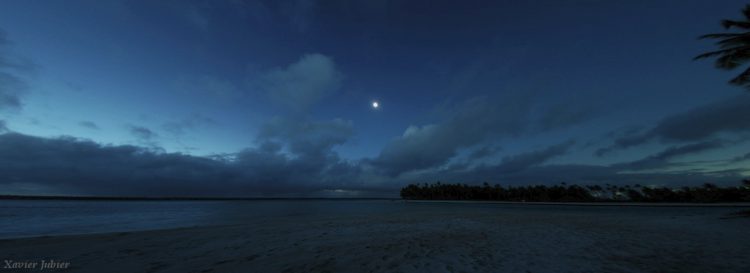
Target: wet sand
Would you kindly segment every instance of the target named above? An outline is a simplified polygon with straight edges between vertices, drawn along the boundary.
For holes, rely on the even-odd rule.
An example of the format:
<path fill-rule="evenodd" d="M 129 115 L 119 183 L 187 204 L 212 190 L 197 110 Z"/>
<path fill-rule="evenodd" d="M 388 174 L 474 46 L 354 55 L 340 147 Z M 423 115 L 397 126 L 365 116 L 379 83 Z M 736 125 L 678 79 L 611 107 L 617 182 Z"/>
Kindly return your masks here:
<path fill-rule="evenodd" d="M 430 209 L 428 203 L 425 209 L 400 213 L 317 217 L 289 217 L 265 219 L 240 225 L 186 228 L 168 230 L 46 237 L 0 240 L 0 258 L 13 261 L 39 261 L 43 259 L 70 263 L 70 268 L 57 270 L 3 269 L 2 272 L 682 272 L 750 272 L 750 218 L 724 218 L 728 209 L 650 213 L 619 213 L 610 209 L 597 213 L 582 213 L 574 209 L 548 211 L 544 210 L 480 209 L 458 206 L 454 209 Z"/>

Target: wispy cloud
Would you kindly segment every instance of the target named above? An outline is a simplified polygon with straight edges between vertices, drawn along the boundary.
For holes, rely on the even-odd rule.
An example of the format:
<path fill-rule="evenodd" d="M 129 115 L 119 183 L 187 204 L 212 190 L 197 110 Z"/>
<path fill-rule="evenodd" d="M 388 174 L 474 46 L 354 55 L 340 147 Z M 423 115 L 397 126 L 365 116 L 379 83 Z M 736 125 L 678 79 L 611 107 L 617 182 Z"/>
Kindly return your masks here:
<path fill-rule="evenodd" d="M 146 141 L 150 141 L 157 137 L 159 135 L 146 127 L 138 126 L 131 126 L 130 129 L 130 133 L 134 136 L 140 140 Z"/>
<path fill-rule="evenodd" d="M 598 150 L 596 155 L 603 155 L 609 152 L 639 145 L 656 140 L 664 142 L 679 142 L 702 141 L 720 134 L 734 134 L 746 132 L 750 132 L 750 119 L 746 118 L 750 116 L 750 94 L 743 94 L 735 97 L 695 108 L 688 111 L 670 116 L 662 120 L 653 128 L 643 133 L 621 137 L 614 140 L 614 144 Z"/>
<path fill-rule="evenodd" d="M 692 154 L 696 154 L 710 150 L 721 148 L 727 144 L 723 141 L 717 140 L 710 140 L 691 144 L 670 147 L 658 153 L 636 161 L 625 163 L 615 164 L 616 167 L 626 169 L 634 169 L 638 170 L 649 169 L 655 169 L 664 167 L 669 165 L 670 160 L 683 156 Z"/>
<path fill-rule="evenodd" d="M 459 150 L 482 144 L 491 137 L 498 138 L 519 135 L 527 130 L 530 114 L 529 101 L 522 99 L 506 100 L 498 104 L 498 100 L 485 97 L 476 97 L 459 104 L 447 111 L 447 116 L 442 122 L 420 126 L 412 125 L 405 130 L 402 135 L 388 143 L 370 163 L 391 176 L 397 176 L 406 172 L 433 168 L 441 166 L 457 155 Z"/>
<path fill-rule="evenodd" d="M 19 60 L 10 55 L 6 49 L 12 43 L 8 39 L 4 31 L 0 28 L 0 111 L 9 110 L 20 110 L 23 104 L 22 99 L 23 95 L 28 91 L 28 84 L 19 73 L 28 73 L 34 70 L 35 65 L 27 61 Z"/>
<path fill-rule="evenodd" d="M 83 121 L 79 122 L 79 125 L 85 128 L 91 129 L 94 130 L 99 130 L 100 128 L 97 124 L 91 121 Z"/>

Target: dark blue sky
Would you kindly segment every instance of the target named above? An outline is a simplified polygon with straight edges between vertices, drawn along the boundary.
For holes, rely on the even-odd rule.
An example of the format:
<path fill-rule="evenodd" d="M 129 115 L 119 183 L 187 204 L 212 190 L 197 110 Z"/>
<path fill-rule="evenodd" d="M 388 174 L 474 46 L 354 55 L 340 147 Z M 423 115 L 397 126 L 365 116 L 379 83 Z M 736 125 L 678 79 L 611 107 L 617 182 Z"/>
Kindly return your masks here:
<path fill-rule="evenodd" d="M 722 31 L 719 19 L 739 17 L 744 1 L 679 0 L 643 1 L 579 0 L 489 1 L 236 1 L 4 1 L 0 6 L 0 131 L 0 182 L 6 185 L 4 193 L 41 194 L 179 195 L 203 193 L 217 195 L 390 195 L 404 183 L 442 181 L 516 184 L 572 182 L 587 184 L 602 183 L 685 184 L 709 182 L 733 183 L 750 174 L 750 94 L 725 83 L 734 73 L 714 69 L 709 61 L 692 61 L 693 56 L 713 48 L 710 42 L 695 39 L 702 34 Z M 382 104 L 377 110 L 369 106 L 375 100 Z"/>

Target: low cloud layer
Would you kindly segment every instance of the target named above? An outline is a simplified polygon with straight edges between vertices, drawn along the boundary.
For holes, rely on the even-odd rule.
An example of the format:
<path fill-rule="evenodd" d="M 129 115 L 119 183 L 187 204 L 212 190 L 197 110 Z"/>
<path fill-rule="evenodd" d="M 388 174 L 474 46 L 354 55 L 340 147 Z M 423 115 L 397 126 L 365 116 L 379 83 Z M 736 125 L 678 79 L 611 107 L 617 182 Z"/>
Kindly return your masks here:
<path fill-rule="evenodd" d="M 529 152 L 507 157 L 503 159 L 502 163 L 495 167 L 496 171 L 506 174 L 516 173 L 527 169 L 531 167 L 538 166 L 555 157 L 566 154 L 571 146 L 576 143 L 572 141 L 568 141 L 566 142 L 551 146 L 541 150 Z"/>
<path fill-rule="evenodd" d="M 587 121 L 596 117 L 597 111 L 590 107 L 588 107 L 570 104 L 566 104 L 562 105 L 554 105 L 548 108 L 546 112 L 543 113 L 539 120 L 539 129 L 543 131 L 548 131 L 556 129 L 563 128 L 581 123 Z"/>
<path fill-rule="evenodd" d="M 516 101 L 498 105 L 485 98 L 475 98 L 457 106 L 451 113 L 444 122 L 420 126 L 409 126 L 402 135 L 385 146 L 377 157 L 369 163 L 379 168 L 388 175 L 397 176 L 406 172 L 437 167 L 445 164 L 458 153 L 459 149 L 466 148 L 482 143 L 492 137 L 498 138 L 517 135 L 523 132 L 526 128 L 529 112 L 527 105 Z"/>
<path fill-rule="evenodd" d="M 750 153 L 748 153 L 746 154 L 741 156 L 735 157 L 733 160 L 732 158 L 732 162 L 736 163 L 739 162 L 750 161 Z"/>
<path fill-rule="evenodd" d="M 724 141 L 714 140 L 710 140 L 696 143 L 678 146 L 668 148 L 658 153 L 636 161 L 620 164 L 616 164 L 616 166 L 626 169 L 655 169 L 667 166 L 671 160 L 682 156 L 699 153 L 710 150 L 721 148 L 725 146 Z"/>
<path fill-rule="evenodd" d="M 594 111 L 589 109 L 584 110 L 558 105 L 551 107 L 534 104 L 531 95 L 523 94 L 500 97 L 476 97 L 465 101 L 448 110 L 443 121 L 439 123 L 408 127 L 401 136 L 388 143 L 381 151 L 379 155 L 368 162 L 390 176 L 395 177 L 408 172 L 426 170 L 443 166 L 465 149 L 474 149 L 469 155 L 469 160 L 488 156 L 497 152 L 496 143 L 500 141 L 510 141 L 517 136 L 543 133 L 576 125 L 594 118 Z"/>
<path fill-rule="evenodd" d="M 393 177 L 381 174 L 380 170 L 372 168 L 367 160 L 360 162 L 347 161 L 338 157 L 332 148 L 347 139 L 351 126 L 344 120 L 298 123 L 280 120 L 271 124 L 258 138 L 260 144 L 255 148 L 245 149 L 235 154 L 218 157 L 199 157 L 128 145 L 118 146 L 101 145 L 90 141 L 68 137 L 45 138 L 13 133 L 0 134 L 0 180 L 5 194 L 24 193 L 23 189 L 34 188 L 36 194 L 156 196 L 329 196 L 333 192 L 342 192 L 352 196 L 394 196 L 398 189 L 407 183 L 430 182 L 439 180 L 472 183 L 484 181 L 514 185 L 523 184 L 545 184 L 563 182 L 587 184 L 602 183 L 675 183 L 680 185 L 710 181 L 720 183 L 732 183 L 740 180 L 739 170 L 724 172 L 719 176 L 708 173 L 622 173 L 626 169 L 633 169 L 637 164 L 630 166 L 548 165 L 551 159 L 566 154 L 573 145 L 572 141 L 562 143 L 534 151 L 506 157 L 501 163 L 494 165 L 482 165 L 472 168 L 437 170 L 418 174 Z M 661 160 L 709 147 L 705 146 L 690 146 L 671 149 L 652 157 Z M 289 134 L 299 130 L 307 132 L 310 138 L 298 137 L 305 134 Z"/>
<path fill-rule="evenodd" d="M 71 138 L 56 138 L 52 139 L 30 136 L 14 133 L 0 134 L 0 181 L 8 188 L 21 185 L 41 185 L 53 192 L 80 194 L 101 194 L 105 195 L 163 193 L 185 194 L 198 193 L 200 184 L 218 180 L 226 177 L 218 163 L 211 160 L 175 154 L 161 154 L 143 148 L 132 146 L 104 146 L 88 141 Z"/>
<path fill-rule="evenodd" d="M 733 134 L 750 132 L 750 107 L 750 94 L 743 94 L 732 98 L 692 109 L 685 112 L 670 116 L 662 120 L 653 128 L 643 133 L 625 136 L 615 139 L 613 145 L 598 150 L 596 154 L 601 156 L 613 151 L 624 149 L 643 144 L 655 140 L 668 143 L 681 142 L 702 141 L 721 134 Z"/>
<path fill-rule="evenodd" d="M 468 157 L 471 160 L 478 160 L 492 156 L 501 151 L 502 151 L 502 147 L 492 146 L 481 146 L 470 153 Z"/>
<path fill-rule="evenodd" d="M 105 146 L 90 141 L 66 137 L 58 138 L 42 138 L 13 133 L 0 134 L 0 184 L 4 184 L 5 193 L 13 193 L 13 189 L 31 186 L 41 186 L 51 193 L 90 195 L 125 195 L 172 196 L 176 195 L 223 196 L 263 196 L 269 194 L 292 193 L 303 194 L 341 187 L 353 187 L 347 183 L 356 172 L 356 168 L 329 156 L 321 161 L 311 161 L 306 158 L 289 156 L 281 153 L 280 147 L 269 142 L 256 149 L 243 150 L 230 159 L 214 159 L 174 153 L 168 153 L 135 146 Z"/>
<path fill-rule="evenodd" d="M 481 165 L 474 168 L 454 169 L 449 169 L 421 175 L 416 179 L 422 182 L 445 181 L 471 183 L 491 182 L 507 185 L 522 185 L 555 184 L 563 182 L 579 184 L 612 184 L 616 185 L 631 184 L 670 186 L 698 185 L 708 182 L 726 185 L 736 185 L 743 177 L 742 173 L 750 170 L 745 168 L 716 171 L 710 170 L 665 171 L 661 170 L 654 170 L 655 167 L 663 167 L 668 166 L 668 160 L 684 155 L 695 153 L 712 148 L 710 143 L 700 145 L 671 148 L 642 160 L 626 163 L 607 165 L 562 164 L 549 164 L 553 158 L 567 154 L 574 146 L 572 140 L 537 150 L 506 157 L 503 161 L 497 164 Z"/>

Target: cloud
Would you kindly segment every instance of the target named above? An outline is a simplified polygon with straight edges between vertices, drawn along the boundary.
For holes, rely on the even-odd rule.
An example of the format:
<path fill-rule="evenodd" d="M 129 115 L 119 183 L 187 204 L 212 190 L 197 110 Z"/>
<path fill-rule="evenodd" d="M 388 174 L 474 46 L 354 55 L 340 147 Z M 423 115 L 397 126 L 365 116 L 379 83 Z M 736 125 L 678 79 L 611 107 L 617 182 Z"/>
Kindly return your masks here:
<path fill-rule="evenodd" d="M 104 146 L 88 141 L 68 137 L 58 138 L 42 138 L 13 133 L 7 133 L 0 136 L 0 183 L 40 184 L 64 192 L 83 194 L 128 195 L 148 194 L 153 189 L 165 193 L 189 193 L 198 183 L 208 183 L 223 178 L 214 161 L 176 154 L 161 154 L 133 146 Z"/>
<path fill-rule="evenodd" d="M 620 167 L 580 165 L 548 165 L 550 159 L 566 153 L 573 142 L 565 142 L 536 151 L 507 157 L 500 164 L 470 168 L 466 167 L 431 171 L 397 178 L 383 176 L 363 162 L 350 162 L 338 158 L 331 148 L 346 140 L 349 128 L 346 121 L 340 120 L 295 122 L 287 120 L 280 120 L 271 123 L 256 147 L 246 149 L 234 154 L 217 157 L 199 157 L 128 145 L 115 146 L 98 144 L 91 141 L 69 137 L 47 138 L 11 133 L 0 134 L 0 194 L 14 194 L 30 188 L 38 189 L 32 194 L 52 194 L 120 196 L 327 196 L 341 192 L 369 195 L 395 196 L 397 189 L 407 183 L 443 181 L 464 182 L 470 183 L 484 181 L 507 184 L 529 184 L 566 182 L 583 184 L 606 183 L 616 184 L 653 182 L 669 185 L 699 184 L 708 181 L 729 184 L 736 183 L 745 169 L 725 170 L 721 172 L 645 173 L 638 174 L 622 173 Z M 301 130 L 314 135 L 308 139 L 292 133 Z M 680 152 L 666 152 L 663 157 L 669 157 Z"/>
<path fill-rule="evenodd" d="M 665 140 L 684 141 L 690 141 L 701 140 L 719 133 L 733 133 L 750 131 L 750 119 L 745 117 L 750 117 L 750 95 L 744 94 L 733 98 L 693 109 L 684 113 L 678 114 L 667 118 L 662 121 L 648 134 Z"/>
<path fill-rule="evenodd" d="M 670 147 L 658 153 L 636 161 L 626 163 L 616 164 L 614 166 L 625 169 L 634 169 L 638 170 L 649 169 L 654 169 L 668 166 L 671 159 L 677 158 L 686 155 L 700 153 L 709 150 L 725 147 L 726 142 L 717 140 L 706 141 L 685 145 Z"/>
<path fill-rule="evenodd" d="M 600 157 L 615 151 L 644 143 L 648 140 L 649 137 L 642 134 L 643 128 L 638 127 L 634 128 L 624 128 L 612 131 L 606 134 L 600 141 L 605 141 L 609 140 L 614 139 L 614 143 L 606 147 L 600 148 L 595 151 L 593 155 Z M 591 145 L 595 145 L 592 142 Z"/>
<path fill-rule="evenodd" d="M 368 162 L 392 177 L 410 171 L 428 169 L 443 165 L 456 155 L 459 149 L 466 148 L 479 144 L 491 137 L 498 137 L 518 135 L 525 131 L 529 113 L 528 104 L 521 100 L 510 100 L 499 103 L 483 97 L 478 97 L 464 102 L 448 112 L 446 120 L 442 123 L 408 127 L 403 134 L 386 145 L 377 157 Z"/>
<path fill-rule="evenodd" d="M 7 110 L 19 110 L 22 106 L 22 97 L 28 88 L 26 81 L 18 75 L 19 72 L 28 72 L 33 70 L 33 64 L 25 63 L 21 61 L 15 60 L 10 56 L 5 49 L 10 43 L 4 31 L 0 28 L 0 111 Z"/>
<path fill-rule="evenodd" d="M 139 126 L 131 126 L 130 129 L 130 133 L 134 136 L 138 138 L 139 140 L 148 141 L 153 139 L 157 137 L 159 135 L 157 134 L 151 130 L 145 127 Z"/>
<path fill-rule="evenodd" d="M 510 184 L 522 185 L 535 184 L 550 184 L 562 182 L 574 183 L 581 185 L 600 184 L 628 185 L 639 184 L 649 184 L 664 186 L 680 186 L 701 185 L 708 181 L 724 185 L 736 185 L 742 178 L 741 172 L 746 170 L 731 170 L 724 173 L 717 173 L 690 171 L 668 173 L 664 172 L 651 172 L 632 173 L 624 172 L 618 168 L 610 166 L 578 165 L 566 164 L 564 165 L 547 165 L 532 167 L 522 171 L 514 173 L 494 176 L 497 180 Z"/>
<path fill-rule="evenodd" d="M 4 120 L 0 120 L 0 133 L 3 133 L 9 131 L 9 130 L 5 121 Z"/>
<path fill-rule="evenodd" d="M 263 169 L 263 179 L 274 178 L 279 181 L 296 181 L 295 185 L 306 187 L 313 185 L 327 185 L 326 187 L 339 187 L 356 181 L 358 177 L 354 175 L 362 171 L 356 164 L 343 161 L 333 149 L 337 146 L 345 143 L 353 134 L 353 127 L 352 122 L 341 119 L 336 119 L 324 121 L 315 121 L 304 119 L 291 119 L 278 117 L 271 120 L 261 128 L 256 138 L 261 151 L 277 153 L 276 157 L 268 162 L 277 162 L 272 166 L 256 166 L 257 169 Z M 256 151 L 242 153 L 241 159 L 258 158 L 260 154 Z M 259 164 L 260 160 L 242 160 L 254 164 Z M 288 152 L 289 156 L 281 156 L 283 147 Z M 290 188 L 296 187 L 290 184 Z"/>
<path fill-rule="evenodd" d="M 539 129 L 542 131 L 547 131 L 572 126 L 589 120 L 597 116 L 600 113 L 589 107 L 583 107 L 579 105 L 563 104 L 550 106 L 545 112 L 543 112 L 538 122 Z"/>
<path fill-rule="evenodd" d="M 750 153 L 747 153 L 747 154 L 733 158 L 731 161 L 731 162 L 735 163 L 739 162 L 750 161 Z"/>
<path fill-rule="evenodd" d="M 105 146 L 86 140 L 68 137 L 52 138 L 35 137 L 16 133 L 0 134 L 0 185 L 4 185 L 3 194 L 13 193 L 9 185 L 24 185 L 50 189 L 51 192 L 68 194 L 101 195 L 171 196 L 180 195 L 205 196 L 262 196 L 278 194 L 292 194 L 303 195 L 339 189 L 359 190 L 368 189 L 366 185 L 357 182 L 360 170 L 357 166 L 340 160 L 334 156 L 328 156 L 314 160 L 304 157 L 286 155 L 281 152 L 281 145 L 269 141 L 255 148 L 246 149 L 227 158 L 210 158 L 163 152 L 159 150 L 127 145 L 117 146 Z M 312 139 L 310 146 L 321 147 L 326 144 L 314 144 Z"/>
<path fill-rule="evenodd" d="M 750 168 L 740 168 L 720 170 L 691 170 L 667 172 L 660 171 L 656 172 L 624 172 L 622 168 L 614 166 L 608 166 L 573 164 L 544 164 L 528 167 L 511 172 L 506 172 L 501 166 L 502 164 L 455 170 L 448 170 L 420 175 L 410 179 L 411 183 L 434 182 L 434 181 L 472 183 L 477 184 L 483 182 L 499 183 L 505 185 L 527 185 L 556 184 L 562 182 L 581 185 L 606 184 L 620 185 L 633 184 L 669 186 L 679 187 L 680 186 L 701 185 L 707 182 L 716 183 L 722 185 L 735 185 L 744 178 L 743 172 L 750 171 Z"/>
<path fill-rule="evenodd" d="M 315 53 L 302 56 L 298 61 L 286 67 L 272 70 L 261 76 L 260 81 L 260 86 L 269 93 L 269 96 L 276 102 L 286 106 L 293 110 L 304 111 L 321 99 L 337 91 L 341 84 L 344 75 L 338 70 L 332 59 L 322 54 Z"/>
<path fill-rule="evenodd" d="M 96 123 L 89 121 L 83 121 L 79 122 L 79 125 L 86 128 L 94 130 L 98 130 L 100 129 L 98 125 Z"/>
<path fill-rule="evenodd" d="M 472 151 L 467 157 L 471 160 L 477 160 L 492 156 L 493 155 L 502 150 L 502 147 L 492 146 L 482 146 Z"/>
<path fill-rule="evenodd" d="M 422 171 L 443 166 L 458 154 L 460 150 L 474 148 L 478 150 L 469 154 L 469 159 L 477 159 L 488 154 L 497 143 L 513 137 L 543 133 L 568 127 L 590 120 L 596 112 L 588 108 L 583 110 L 565 107 L 561 105 L 552 107 L 541 107 L 534 93 L 525 92 L 521 93 L 507 93 L 493 97 L 479 96 L 468 99 L 452 107 L 447 107 L 437 114 L 443 121 L 419 126 L 413 125 L 408 127 L 401 136 L 391 141 L 383 148 L 378 156 L 367 162 L 392 178 L 411 171 Z M 560 118 L 551 118 L 556 115 Z"/>
<path fill-rule="evenodd" d="M 266 142 L 257 148 L 244 150 L 236 156 L 235 166 L 242 170 L 242 180 L 251 181 L 256 184 L 255 189 L 264 192 L 308 193 L 322 190 L 339 189 L 358 190 L 361 185 L 355 183 L 361 170 L 356 165 L 342 161 L 334 155 L 325 152 L 322 157 L 314 157 L 310 154 L 303 154 L 302 156 L 286 155 L 280 152 L 281 147 L 278 143 Z"/>
<path fill-rule="evenodd" d="M 736 134 L 750 131 L 750 119 L 746 118 L 750 116 L 750 94 L 743 94 L 732 98 L 698 107 L 682 113 L 670 116 L 662 120 L 652 129 L 641 134 L 617 138 L 611 146 L 600 149 L 595 154 L 603 155 L 611 151 L 628 148 L 634 146 L 640 145 L 652 140 L 659 140 L 663 142 L 680 142 L 701 141 L 720 134 Z"/>
<path fill-rule="evenodd" d="M 335 119 L 327 121 L 313 121 L 305 119 L 292 119 L 277 117 L 262 126 L 258 134 L 257 139 L 260 143 L 268 142 L 287 143 L 291 153 L 298 156 L 313 159 L 320 159 L 333 155 L 332 147 L 343 144 L 354 134 L 352 122 L 341 119 Z"/>
<path fill-rule="evenodd" d="M 524 153 L 517 155 L 504 158 L 500 164 L 494 167 L 498 172 L 505 173 L 515 173 L 527 169 L 531 167 L 540 165 L 555 157 L 563 155 L 568 152 L 569 148 L 576 143 L 573 141 L 569 141 L 551 146 L 541 150 Z"/>
<path fill-rule="evenodd" d="M 0 71 L 0 110 L 4 110 L 9 109 L 14 110 L 20 109 L 22 105 L 21 100 L 21 96 L 23 92 L 27 87 L 25 82 L 18 77 L 6 72 Z"/>
<path fill-rule="evenodd" d="M 718 170 L 695 169 L 674 171 L 659 171 L 647 172 L 658 165 L 668 166 L 668 160 L 687 155 L 718 148 L 724 145 L 722 141 L 716 140 L 698 144 L 680 146 L 667 149 L 646 159 L 627 163 L 608 165 L 558 164 L 549 164 L 550 160 L 567 153 L 574 146 L 575 141 L 568 141 L 539 150 L 506 157 L 501 163 L 487 165 L 482 164 L 472 168 L 466 165 L 451 166 L 445 169 L 408 176 L 409 182 L 429 182 L 440 181 L 468 183 L 490 182 L 508 185 L 553 184 L 564 182 L 582 184 L 617 184 L 615 185 L 653 183 L 658 185 L 671 186 L 698 185 L 709 182 L 727 185 L 734 185 L 744 177 L 742 173 L 750 171 L 750 168 L 741 168 Z"/>

